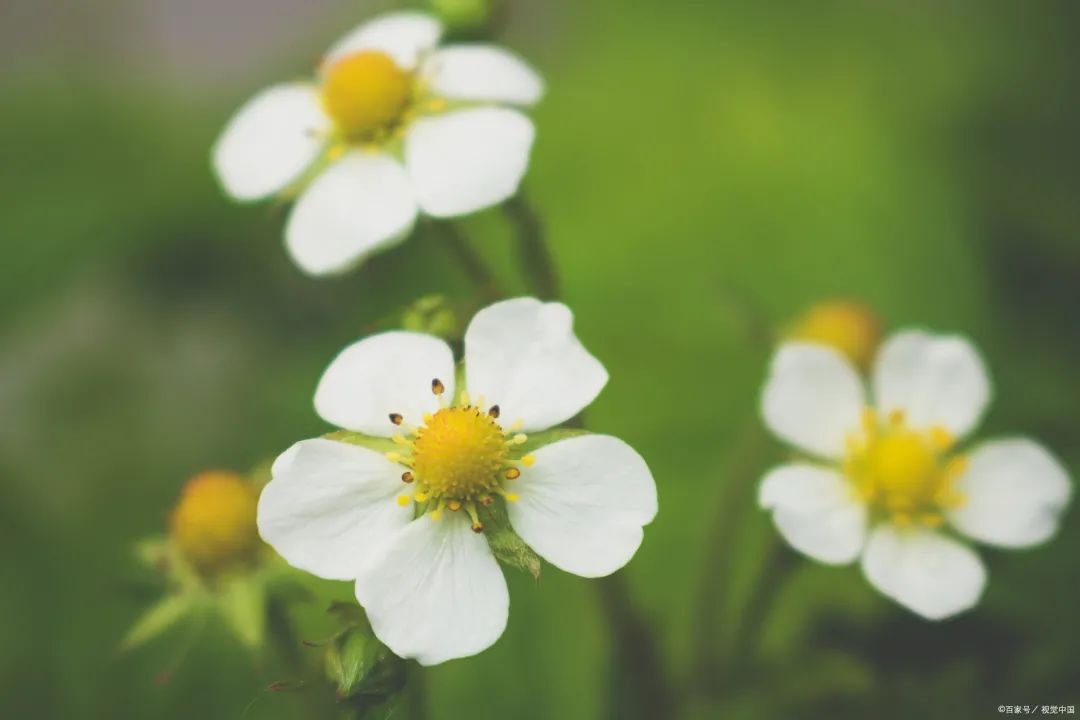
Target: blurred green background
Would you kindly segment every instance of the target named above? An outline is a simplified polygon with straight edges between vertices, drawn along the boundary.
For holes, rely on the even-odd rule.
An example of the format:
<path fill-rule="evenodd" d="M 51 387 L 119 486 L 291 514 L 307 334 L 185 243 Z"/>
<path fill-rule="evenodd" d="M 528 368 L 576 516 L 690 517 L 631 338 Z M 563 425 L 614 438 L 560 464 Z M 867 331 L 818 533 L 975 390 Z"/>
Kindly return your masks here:
<path fill-rule="evenodd" d="M 767 351 L 750 341 L 736 318 L 746 305 L 779 323 L 828 296 L 859 298 L 876 308 L 891 327 L 915 324 L 969 334 L 990 360 L 997 395 L 983 434 L 1026 433 L 1046 441 L 1073 471 L 1079 466 L 1080 146 L 1075 122 L 1080 106 L 1080 5 L 1073 2 L 642 2 L 554 0 L 512 4 L 501 38 L 542 70 L 550 91 L 535 115 L 540 132 L 525 190 L 545 221 L 581 338 L 609 369 L 612 381 L 590 411 L 590 427 L 624 437 L 648 459 L 658 482 L 661 511 L 625 576 L 676 689 L 670 717 L 993 717 L 1001 704 L 1080 704 L 1080 531 L 1072 508 L 1052 543 L 1028 552 L 985 552 L 991 581 L 978 609 L 945 623 L 928 624 L 878 596 L 853 568 L 831 569 L 802 560 L 765 610 L 762 640 L 737 649 L 736 671 L 704 676 L 691 660 L 703 648 L 728 648 L 773 529 L 751 503 L 756 476 L 781 450 L 747 462 Z M 155 593 L 130 581 L 131 542 L 160 531 L 184 480 L 206 467 L 250 468 L 303 437 L 327 431 L 310 406 L 315 381 L 334 353 L 424 293 L 468 298 L 469 286 L 445 245 L 423 233 L 345 278 L 317 281 L 300 276 L 281 248 L 282 208 L 233 206 L 220 195 L 208 167 L 209 147 L 233 109 L 266 84 L 306 74 L 325 45 L 384 5 L 332 0 L 100 0 L 88 3 L 7 1 L 0 8 L 0 462 L 0 716 L 7 718 L 291 718 L 303 709 L 294 693 L 263 694 L 277 669 L 253 664 L 220 627 L 203 633 L 167 684 L 154 681 L 187 642 L 174 635 L 128 656 L 116 654 L 116 642 Z M 513 609 L 505 636 L 483 655 L 423 671 L 428 718 L 625 718 L 619 704 L 635 690 L 614 673 L 610 615 L 591 582 L 547 568 L 540 583 L 509 571 Z M 523 290 L 506 219 L 495 209 L 463 225 L 510 289 Z M 734 517 L 723 543 L 734 564 L 724 575 L 709 561 L 716 517 Z M 723 497 L 742 497 L 745 508 L 719 508 Z"/>

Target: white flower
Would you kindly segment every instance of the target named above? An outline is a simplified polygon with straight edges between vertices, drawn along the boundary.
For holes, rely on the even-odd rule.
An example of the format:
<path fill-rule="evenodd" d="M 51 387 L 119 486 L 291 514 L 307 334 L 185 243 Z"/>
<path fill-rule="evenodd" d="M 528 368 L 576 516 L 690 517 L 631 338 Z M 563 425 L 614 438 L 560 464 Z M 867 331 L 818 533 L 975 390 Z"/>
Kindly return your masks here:
<path fill-rule="evenodd" d="M 963 338 L 908 330 L 892 336 L 877 353 L 872 380 L 873 407 L 868 407 L 862 382 L 856 370 L 838 353 L 826 347 L 802 343 L 786 343 L 775 355 L 761 401 L 765 422 L 773 432 L 813 458 L 777 467 L 767 474 L 760 487 L 759 503 L 772 511 L 777 529 L 795 549 L 826 564 L 848 564 L 860 557 L 865 576 L 880 592 L 928 619 L 942 619 L 974 606 L 984 589 L 986 572 L 978 555 L 956 535 L 998 547 L 1019 548 L 1039 544 L 1053 535 L 1071 490 L 1066 472 L 1044 447 L 1026 438 L 995 440 L 959 452 L 955 444 L 975 428 L 989 402 L 990 385 L 984 365 L 975 349 Z"/>
<path fill-rule="evenodd" d="M 331 47 L 323 59 L 314 82 L 290 82 L 269 87 L 252 98 L 232 117 L 213 149 L 213 167 L 225 191 L 238 200 L 247 201 L 300 192 L 286 227 L 286 246 L 299 268 L 314 275 L 345 271 L 373 253 L 401 241 L 409 234 L 420 211 L 439 218 L 468 214 L 503 201 L 515 193 L 527 166 L 535 131 L 529 118 L 515 108 L 533 105 L 543 93 L 542 79 L 518 57 L 496 46 L 473 44 L 436 47 L 443 29 L 437 20 L 418 11 L 383 15 L 358 27 Z"/>
<path fill-rule="evenodd" d="M 258 524 L 262 537 L 294 566 L 325 578 L 356 581 L 356 596 L 366 610 L 376 635 L 398 655 L 427 665 L 478 653 L 493 644 L 506 626 L 509 600 L 505 581 L 488 543 L 481 520 L 485 506 L 503 502 L 512 528 L 538 554 L 560 569 L 585 577 L 605 576 L 625 565 L 635 553 L 657 509 L 656 487 L 645 461 L 627 444 L 611 436 L 584 434 L 558 440 L 521 455 L 527 432 L 541 431 L 568 420 L 590 404 L 607 382 L 607 372 L 572 333 L 572 315 L 565 305 L 524 298 L 497 303 L 477 313 L 465 333 L 464 384 L 454 405 L 455 365 L 450 347 L 436 337 L 407 332 L 386 332 L 348 346 L 328 367 L 315 394 L 316 411 L 328 422 L 370 436 L 394 439 L 396 450 L 386 453 L 330 439 L 302 440 L 278 458 L 258 506 Z"/>

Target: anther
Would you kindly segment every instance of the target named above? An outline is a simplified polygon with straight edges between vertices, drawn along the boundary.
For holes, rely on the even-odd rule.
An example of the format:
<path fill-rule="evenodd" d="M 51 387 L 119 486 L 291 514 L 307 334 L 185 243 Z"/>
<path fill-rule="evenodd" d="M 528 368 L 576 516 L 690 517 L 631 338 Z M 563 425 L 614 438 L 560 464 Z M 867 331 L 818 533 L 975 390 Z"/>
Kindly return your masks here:
<path fill-rule="evenodd" d="M 408 505 L 410 501 L 409 495 L 399 495 L 397 498 L 397 504 L 402 507 L 404 507 Z"/>
<path fill-rule="evenodd" d="M 401 476 L 402 481 L 406 483 L 412 483 L 414 480 L 414 474 L 410 471 L 405 471 Z"/>
<path fill-rule="evenodd" d="M 395 452 L 387 452 L 385 455 L 386 459 L 394 463 L 400 463 L 403 458 L 399 453 Z"/>
<path fill-rule="evenodd" d="M 491 506 L 494 502 L 494 498 L 489 495 L 483 495 L 478 500 L 481 505 L 486 507 Z"/>
<path fill-rule="evenodd" d="M 511 442 L 516 445 L 521 445 L 527 441 L 527 436 L 523 433 L 517 433 L 511 440 Z"/>
<path fill-rule="evenodd" d="M 522 457 L 520 461 L 526 467 L 532 467 L 535 463 L 535 456 L 530 454 Z"/>
<path fill-rule="evenodd" d="M 472 522 L 472 530 L 477 533 L 483 532 L 484 526 L 478 516 L 477 510 L 474 504 L 470 502 L 466 506 L 466 510 Z"/>
<path fill-rule="evenodd" d="M 513 480 L 519 478 L 522 472 L 516 467 L 512 467 L 506 470 L 505 475 L 506 479 Z"/>
<path fill-rule="evenodd" d="M 390 421 L 395 425 L 400 425 L 403 421 L 403 415 L 396 413 L 390 413 L 389 416 Z"/>
<path fill-rule="evenodd" d="M 431 388 L 434 395 L 441 396 L 445 391 L 445 386 L 438 378 L 434 378 L 431 383 Z"/>
<path fill-rule="evenodd" d="M 457 500 L 450 500 L 447 505 L 448 509 L 454 512 L 460 511 L 462 505 L 461 501 Z"/>
<path fill-rule="evenodd" d="M 391 439 L 394 443 L 402 445 L 407 445 L 411 444 L 409 440 L 405 438 L 403 434 L 394 434 Z"/>
<path fill-rule="evenodd" d="M 498 418 L 500 413 L 499 405 L 496 404 L 491 406 L 488 411 L 488 415 L 493 418 Z"/>

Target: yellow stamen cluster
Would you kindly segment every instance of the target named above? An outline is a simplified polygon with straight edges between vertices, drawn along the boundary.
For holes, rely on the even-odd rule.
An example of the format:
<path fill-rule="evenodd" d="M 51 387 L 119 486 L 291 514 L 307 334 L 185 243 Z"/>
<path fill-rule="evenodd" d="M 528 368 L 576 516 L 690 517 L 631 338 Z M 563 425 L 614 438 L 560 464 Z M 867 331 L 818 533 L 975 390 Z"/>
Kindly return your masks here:
<path fill-rule="evenodd" d="M 256 522 L 258 491 L 254 486 L 236 473 L 225 471 L 208 471 L 195 476 L 184 487 L 179 501 L 170 517 L 171 534 L 183 557 L 203 574 L 215 574 L 221 571 L 250 563 L 255 559 L 260 543 Z"/>
<path fill-rule="evenodd" d="M 413 93 L 413 79 L 410 73 L 398 66 L 390 56 L 382 52 L 367 50 L 344 56 L 325 71 L 322 89 L 322 99 L 324 107 L 346 140 L 353 142 L 376 140 L 383 134 L 389 132 L 405 113 Z"/>
<path fill-rule="evenodd" d="M 477 507 L 491 505 L 498 494 L 509 502 L 517 502 L 518 496 L 506 488 L 507 482 L 520 478 L 521 470 L 517 464 L 529 467 L 535 460 L 530 454 L 514 460 L 513 449 L 528 440 L 524 434 L 517 432 L 520 422 L 505 429 L 498 423 L 499 406 L 487 407 L 483 397 L 472 403 L 467 392 L 462 391 L 456 405 L 445 404 L 445 386 L 436 378 L 432 383 L 432 392 L 440 398 L 442 407 L 434 413 L 425 414 L 420 428 L 404 427 L 402 415 L 390 413 L 390 421 L 407 431 L 393 438 L 406 452 L 389 452 L 387 458 L 408 468 L 402 475 L 402 481 L 412 486 L 411 492 L 398 495 L 398 503 L 405 506 L 414 501 L 433 520 L 438 520 L 446 509 L 454 513 L 464 509 L 469 516 L 474 532 L 484 530 Z"/>
<path fill-rule="evenodd" d="M 927 431 L 914 430 L 908 426 L 902 413 L 896 411 L 882 421 L 873 410 L 867 409 L 864 413 L 862 430 L 849 438 L 848 453 L 842 468 L 860 497 L 899 527 L 918 524 L 928 527 L 937 527 L 944 523 L 944 511 L 963 505 L 964 497 L 955 487 L 955 480 L 966 470 L 967 458 L 961 455 L 949 455 L 955 439 L 943 428 L 935 427 Z"/>

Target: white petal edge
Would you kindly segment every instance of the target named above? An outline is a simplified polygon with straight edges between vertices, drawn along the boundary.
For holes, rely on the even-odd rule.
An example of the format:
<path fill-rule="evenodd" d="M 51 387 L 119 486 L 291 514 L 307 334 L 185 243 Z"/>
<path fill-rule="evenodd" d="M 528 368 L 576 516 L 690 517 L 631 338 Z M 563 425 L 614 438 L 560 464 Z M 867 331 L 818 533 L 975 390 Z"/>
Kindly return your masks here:
<path fill-rule="evenodd" d="M 855 368 L 838 352 L 817 344 L 793 342 L 783 344 L 773 358 L 762 394 L 761 409 L 766 425 L 780 438 L 805 451 L 821 457 L 836 459 L 844 456 L 848 434 L 859 429 L 865 401 L 863 386 Z"/>
<path fill-rule="evenodd" d="M 573 332 L 573 315 L 566 306 L 558 302 L 545 303 L 533 298 L 517 298 L 496 303 L 478 312 L 469 324 L 464 337 L 466 386 L 472 396 L 484 396 L 487 401 L 499 405 L 501 417 L 511 423 L 521 420 L 525 431 L 542 430 L 566 421 L 590 404 L 606 384 L 609 376 L 602 364 L 588 352 Z"/>
<path fill-rule="evenodd" d="M 252 201 L 273 195 L 300 177 L 322 152 L 330 121 L 321 108 L 317 88 L 307 83 L 291 83 L 272 86 L 255 95 L 234 114 L 217 140 L 212 151 L 212 163 L 215 173 L 225 192 L 237 200 Z"/>
<path fill-rule="evenodd" d="M 956 480 L 956 488 L 965 498 L 964 504 L 949 513 L 949 520 L 960 532 L 980 542 L 1008 548 L 1021 548 L 1040 544 L 1054 535 L 1071 496 L 1071 485 L 1065 467 L 1042 445 L 1028 439 L 1017 438 L 984 443 L 971 451 L 967 470 Z"/>
<path fill-rule="evenodd" d="M 297 442 L 276 459 L 272 469 L 272 478 L 261 493 L 258 504 L 257 521 L 260 534 L 290 565 L 323 578 L 339 580 L 353 580 L 365 558 L 389 536 L 405 527 L 412 518 L 412 508 L 401 508 L 394 500 L 401 487 L 400 468 L 378 453 L 369 449 L 320 438 Z"/>
<path fill-rule="evenodd" d="M 540 99 L 544 91 L 543 81 L 533 68 L 517 55 L 494 45 L 462 44 L 445 47 L 435 51 L 425 62 L 420 74 L 426 79 L 430 92 L 434 95 L 448 99 L 481 102 L 494 102 L 525 106 L 532 105 Z"/>
<path fill-rule="evenodd" d="M 563 570 L 584 577 L 599 577 L 611 574 L 629 562 L 642 542 L 643 526 L 652 521 L 657 511 L 656 486 L 648 466 L 638 453 L 618 438 L 602 435 L 586 435 L 556 442 L 534 451 L 535 462 L 508 488 L 519 495 L 518 502 L 507 502 L 508 517 L 516 533 L 544 559 Z"/>
<path fill-rule="evenodd" d="M 880 349 L 874 364 L 873 387 L 875 408 L 885 413 L 901 410 L 909 424 L 917 428 L 943 427 L 958 437 L 966 436 L 977 425 L 990 401 L 991 389 L 988 373 L 979 353 L 967 339 L 959 336 L 935 335 L 917 330 L 908 330 L 892 335 Z"/>
<path fill-rule="evenodd" d="M 323 64 L 324 68 L 346 55 L 366 50 L 375 50 L 387 53 L 402 69 L 411 70 L 416 68 L 422 56 L 436 46 L 442 34 L 442 27 L 438 19 L 424 13 L 407 11 L 384 14 L 362 24 L 336 42 L 326 53 Z"/>
<path fill-rule="evenodd" d="M 516 110 L 496 106 L 453 111 L 416 120 L 408 129 L 405 141 L 405 164 L 415 189 L 417 199 L 424 212 L 435 217 L 450 217 L 469 214 L 501 202 L 515 194 L 527 168 L 535 132 L 531 120 Z"/>
<path fill-rule="evenodd" d="M 483 534 L 473 532 L 463 513 L 445 513 L 442 519 L 433 522 L 428 515 L 415 519 L 402 531 L 393 536 L 361 571 L 356 583 L 356 597 L 366 611 L 376 636 L 401 658 L 415 658 L 421 665 L 433 665 L 452 659 L 474 655 L 491 646 L 503 633 L 508 618 L 509 598 L 505 580 Z"/>
<path fill-rule="evenodd" d="M 314 403 L 317 413 L 326 421 L 336 426 L 380 437 L 390 437 L 401 430 L 390 421 L 390 413 L 402 414 L 405 423 L 417 426 L 421 424 L 424 413 L 435 413 L 439 408 L 439 398 L 432 393 L 432 381 L 438 379 L 444 384 L 447 399 L 454 396 L 455 372 L 452 350 L 446 343 L 432 336 L 405 331 L 392 331 L 371 336 L 346 347 L 330 364 L 322 376 L 316 390 Z"/>
<path fill-rule="evenodd" d="M 759 489 L 759 505 L 773 511 L 773 519 L 777 529 L 792 547 L 815 560 L 832 565 L 849 564 L 858 558 L 864 547 L 867 528 L 867 507 L 854 496 L 850 483 L 837 471 L 803 463 L 782 465 L 770 471 L 763 479 Z"/>
<path fill-rule="evenodd" d="M 985 587 L 986 571 L 978 555 L 969 547 L 940 533 L 920 528 L 897 529 L 883 524 L 872 532 L 862 559 L 862 568 L 869 582 L 886 596 L 929 620 L 941 620 L 966 610 L 976 605 Z"/>
<path fill-rule="evenodd" d="M 352 268 L 371 254 L 397 244 L 407 236 L 415 223 L 417 208 L 407 175 L 399 163 L 385 154 L 371 155 L 356 151 L 347 154 L 320 173 L 301 195 L 290 215 L 286 229 L 286 245 L 291 257 L 301 270 L 315 276 L 339 273 Z"/>

